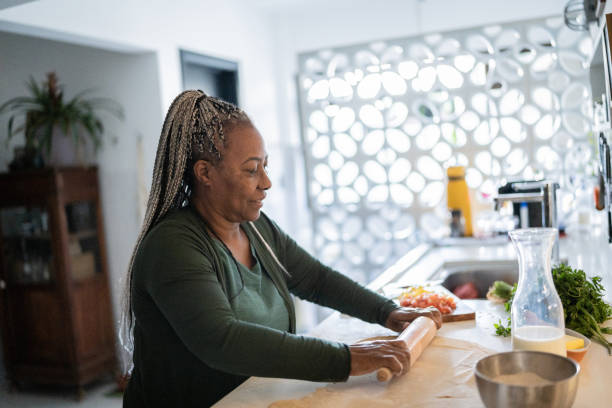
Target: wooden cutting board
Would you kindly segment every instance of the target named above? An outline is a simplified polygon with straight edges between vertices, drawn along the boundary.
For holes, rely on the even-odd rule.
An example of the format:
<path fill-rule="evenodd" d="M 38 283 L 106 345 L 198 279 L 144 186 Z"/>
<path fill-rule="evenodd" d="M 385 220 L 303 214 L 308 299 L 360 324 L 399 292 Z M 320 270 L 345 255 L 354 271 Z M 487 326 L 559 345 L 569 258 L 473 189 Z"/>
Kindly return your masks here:
<path fill-rule="evenodd" d="M 444 323 L 449 322 L 454 322 L 470 320 L 475 320 L 475 311 L 468 306 L 464 304 L 460 299 L 457 303 L 457 308 L 450 314 L 442 315 L 442 319 Z"/>
<path fill-rule="evenodd" d="M 444 287 L 440 285 L 436 285 L 432 287 L 437 291 L 444 293 L 449 296 L 455 299 L 457 307 L 451 314 L 442 315 L 443 322 L 454 322 L 470 320 L 475 320 L 475 311 L 470 307 L 466 305 L 463 301 L 450 291 Z"/>

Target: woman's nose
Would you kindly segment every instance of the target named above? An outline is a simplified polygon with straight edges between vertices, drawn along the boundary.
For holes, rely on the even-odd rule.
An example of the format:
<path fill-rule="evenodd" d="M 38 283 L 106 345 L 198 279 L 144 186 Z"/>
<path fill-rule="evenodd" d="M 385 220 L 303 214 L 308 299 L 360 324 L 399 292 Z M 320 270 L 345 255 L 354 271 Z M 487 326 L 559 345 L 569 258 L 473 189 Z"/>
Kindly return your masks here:
<path fill-rule="evenodd" d="M 262 176 L 260 180 L 260 189 L 265 190 L 267 190 L 271 188 L 272 184 L 267 172 L 267 170 L 263 169 Z"/>

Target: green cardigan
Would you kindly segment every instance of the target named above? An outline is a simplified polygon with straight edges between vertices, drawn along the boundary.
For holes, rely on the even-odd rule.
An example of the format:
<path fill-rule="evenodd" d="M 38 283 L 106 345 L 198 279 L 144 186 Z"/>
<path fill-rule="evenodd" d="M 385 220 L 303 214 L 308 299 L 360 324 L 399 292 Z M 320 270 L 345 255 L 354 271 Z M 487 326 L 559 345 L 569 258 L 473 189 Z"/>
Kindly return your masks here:
<path fill-rule="evenodd" d="M 135 316 L 134 339 L 134 369 L 124 397 L 124 407 L 200 407 L 212 405 L 250 376 L 290 378 L 314 381 L 346 381 L 350 371 L 350 352 L 346 344 L 295 334 L 295 310 L 290 294 L 340 311 L 372 323 L 384 324 L 390 312 L 396 308 L 393 302 L 363 287 L 341 274 L 321 264 L 300 247 L 263 213 L 254 224 L 257 231 L 248 223 L 242 224 L 261 266 L 274 283 L 288 311 L 289 331 L 282 331 L 244 320 L 234 310 L 230 299 L 236 295 L 232 282 L 240 279 L 235 265 L 207 233 L 205 223 L 194 209 L 186 207 L 166 215 L 145 237 L 135 258 L 132 282 L 132 305 Z M 257 233 L 258 231 L 290 275 L 286 274 L 270 254 Z"/>

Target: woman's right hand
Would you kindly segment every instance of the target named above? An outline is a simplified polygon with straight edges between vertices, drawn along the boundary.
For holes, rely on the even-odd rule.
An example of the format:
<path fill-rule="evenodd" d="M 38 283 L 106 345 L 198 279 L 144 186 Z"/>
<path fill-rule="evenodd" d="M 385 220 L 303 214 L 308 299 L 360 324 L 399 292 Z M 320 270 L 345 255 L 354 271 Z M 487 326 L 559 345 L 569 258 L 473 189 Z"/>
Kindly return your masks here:
<path fill-rule="evenodd" d="M 401 375 L 407 372 L 410 366 L 410 353 L 403 340 L 377 340 L 354 344 L 349 346 L 351 361 L 351 366 L 350 375 L 355 376 L 367 374 L 375 371 L 381 368 L 387 368 L 395 375 Z"/>

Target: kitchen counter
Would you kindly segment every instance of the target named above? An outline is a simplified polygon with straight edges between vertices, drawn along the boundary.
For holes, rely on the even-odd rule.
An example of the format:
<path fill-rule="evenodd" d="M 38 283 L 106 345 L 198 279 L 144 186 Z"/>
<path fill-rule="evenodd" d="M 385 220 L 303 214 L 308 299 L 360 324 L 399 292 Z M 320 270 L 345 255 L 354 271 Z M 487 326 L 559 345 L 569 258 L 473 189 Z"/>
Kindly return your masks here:
<path fill-rule="evenodd" d="M 468 265 L 476 263 L 480 266 L 493 265 L 512 265 L 516 260 L 511 244 L 490 246 L 438 247 L 417 248 L 386 271 L 368 287 L 378 290 L 390 282 L 413 283 L 424 281 L 436 275 L 441 269 Z M 266 407 L 277 400 L 299 399 L 320 389 L 328 384 L 286 379 L 252 377 L 216 404 L 216 408 L 233 407 Z M 494 334 L 493 323 L 500 318 L 505 322 L 505 313 L 501 305 L 493 305 L 485 300 L 466 300 L 465 303 L 476 311 L 476 320 L 444 324 L 436 336 L 443 338 L 469 342 L 492 352 L 510 351 L 510 338 L 499 337 Z M 612 373 L 612 359 L 601 345 L 593 343 L 581 365 L 580 383 L 574 407 L 597 407 L 604 406 L 612 400 L 612 388 L 609 384 Z M 394 334 L 381 326 L 366 323 L 336 312 L 311 331 L 309 335 L 340 341 L 350 344 L 365 338 Z M 360 390 L 376 381 L 373 375 L 358 377 L 351 377 L 345 386 Z M 447 401 L 454 406 L 465 406 L 463 404 Z M 404 406 L 411 406 L 407 399 Z M 471 381 L 471 386 L 476 387 L 475 382 Z M 612 320 L 606 323 L 612 327 Z"/>

